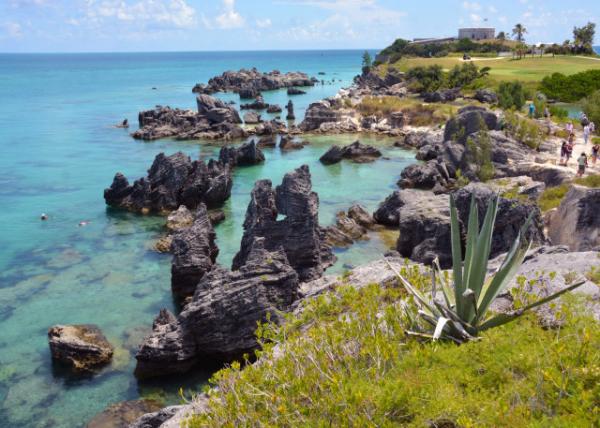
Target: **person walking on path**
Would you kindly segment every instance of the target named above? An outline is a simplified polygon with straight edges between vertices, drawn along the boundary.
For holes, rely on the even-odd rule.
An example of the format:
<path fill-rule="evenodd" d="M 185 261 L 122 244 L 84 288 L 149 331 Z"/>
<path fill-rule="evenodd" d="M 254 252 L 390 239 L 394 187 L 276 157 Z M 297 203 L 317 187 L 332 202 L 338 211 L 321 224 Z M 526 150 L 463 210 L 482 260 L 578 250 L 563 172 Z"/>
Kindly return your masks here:
<path fill-rule="evenodd" d="M 568 166 L 567 165 L 569 161 L 572 156 L 573 148 L 573 141 L 571 137 L 570 138 L 566 147 L 566 153 L 564 166 Z"/>
<path fill-rule="evenodd" d="M 581 123 L 582 127 L 588 126 L 590 122 L 586 114 L 584 113 L 582 113 L 581 116 Z"/>
<path fill-rule="evenodd" d="M 565 139 L 562 143 L 560 153 L 560 158 L 559 165 L 566 165 L 567 159 L 567 148 L 568 144 L 566 140 Z"/>
<path fill-rule="evenodd" d="M 533 102 L 529 104 L 529 117 L 532 118 L 534 117 L 535 111 L 535 106 Z"/>
<path fill-rule="evenodd" d="M 580 156 L 577 161 L 578 161 L 578 170 L 577 175 L 578 177 L 582 177 L 585 172 L 588 163 L 586 154 L 582 152 Z"/>
<path fill-rule="evenodd" d="M 599 155 L 600 149 L 600 144 L 598 143 L 596 143 L 592 148 L 592 162 L 595 167 Z"/>
<path fill-rule="evenodd" d="M 565 128 L 569 135 L 573 134 L 574 130 L 574 126 L 572 122 L 568 122 L 566 125 L 566 128 Z"/>
<path fill-rule="evenodd" d="M 588 142 L 590 137 L 590 126 L 589 124 L 585 126 L 584 125 L 583 132 L 584 144 L 586 144 L 586 146 Z"/>

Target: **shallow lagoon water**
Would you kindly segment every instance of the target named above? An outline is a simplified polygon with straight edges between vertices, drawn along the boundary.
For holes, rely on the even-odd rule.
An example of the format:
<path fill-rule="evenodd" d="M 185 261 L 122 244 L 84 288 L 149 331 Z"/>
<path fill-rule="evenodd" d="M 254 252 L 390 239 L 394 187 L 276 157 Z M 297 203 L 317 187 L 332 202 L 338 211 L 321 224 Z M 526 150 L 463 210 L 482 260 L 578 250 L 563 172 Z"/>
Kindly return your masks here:
<path fill-rule="evenodd" d="M 134 126 L 138 111 L 159 104 L 193 108 L 196 102 L 190 87 L 226 70 L 255 65 L 261 69 L 301 70 L 316 76 L 319 71 L 325 71 L 324 79 L 336 78 L 336 82 L 309 89 L 307 94 L 293 97 L 298 118 L 310 102 L 332 95 L 358 72 L 361 52 L 318 52 L 53 55 L 0 55 L 0 163 L 0 248 L 0 420 L 9 426 L 79 427 L 111 403 L 141 397 L 155 397 L 170 403 L 178 402 L 177 389 L 197 390 L 210 375 L 210 370 L 161 382 L 138 383 L 133 376 L 134 352 L 161 306 L 175 310 L 170 292 L 170 257 L 152 252 L 152 246 L 163 230 L 164 218 L 131 214 L 107 209 L 101 196 L 117 170 L 134 179 L 143 175 L 157 153 L 183 151 L 194 158 L 215 156 L 220 147 L 211 143 L 164 140 L 152 142 L 133 141 L 127 131 L 110 126 L 127 116 Z M 269 178 L 277 185 L 285 173 L 305 163 L 309 165 L 320 200 L 320 222 L 325 225 L 333 223 L 336 212 L 358 201 L 372 210 L 393 189 L 402 169 L 414 161 L 414 154 L 392 146 L 393 140 L 361 136 L 361 141 L 380 146 L 388 158 L 364 166 L 345 162 L 323 167 L 317 160 L 331 143 L 344 144 L 352 142 L 357 136 L 306 136 L 311 144 L 302 150 L 284 153 L 276 149 L 265 149 L 267 160 L 263 165 L 235 169 L 232 197 L 224 206 L 228 219 L 217 227 L 220 263 L 227 266 L 238 249 L 249 194 L 256 179 Z M 117 349 L 112 364 L 93 377 L 75 377 L 51 363 L 46 336 L 47 327 L 57 323 L 97 323 Z M 381 235 L 373 234 L 370 240 L 360 242 L 347 251 L 337 251 L 339 262 L 327 272 L 337 273 L 380 256 L 389 246 Z M 264 94 L 267 101 L 285 105 L 288 97 L 284 90 Z M 42 211 L 49 215 L 49 221 L 39 221 Z M 86 227 L 77 226 L 82 219 L 90 222 Z M 238 100 L 230 93 L 222 98 Z"/>

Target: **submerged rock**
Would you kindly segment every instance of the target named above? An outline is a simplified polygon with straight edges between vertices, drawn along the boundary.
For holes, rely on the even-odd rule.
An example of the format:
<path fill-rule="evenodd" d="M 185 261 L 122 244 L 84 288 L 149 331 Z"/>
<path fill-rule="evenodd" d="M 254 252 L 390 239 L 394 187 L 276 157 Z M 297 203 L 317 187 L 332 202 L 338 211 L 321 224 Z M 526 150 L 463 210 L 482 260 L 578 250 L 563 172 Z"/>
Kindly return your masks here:
<path fill-rule="evenodd" d="M 111 405 L 88 422 L 85 428 L 127 428 L 139 418 L 147 413 L 159 411 L 162 406 L 155 400 L 140 400 L 124 401 Z"/>
<path fill-rule="evenodd" d="M 70 366 L 77 371 L 89 371 L 99 366 L 107 364 L 111 361 L 113 354 L 113 348 L 97 325 L 84 324 L 82 325 L 58 325 L 51 327 L 48 331 L 48 339 L 52 358 L 56 361 Z"/>
<path fill-rule="evenodd" d="M 280 311 L 287 311 L 298 296 L 298 275 L 289 264 L 284 251 L 280 248 L 270 251 L 265 249 L 265 239 L 257 238 L 252 244 L 244 263 L 238 270 L 231 271 L 218 267 L 202 278 L 191 301 L 177 318 L 166 310 L 162 310 L 154 323 L 152 335 L 145 339 L 136 356 L 137 364 L 135 373 L 138 378 L 145 378 L 185 372 L 197 363 L 210 360 L 229 361 L 255 349 L 257 345 L 255 333 L 257 323 L 266 321 L 268 315 L 273 322 L 279 321 Z"/>
<path fill-rule="evenodd" d="M 566 245 L 572 251 L 585 251 L 600 248 L 600 189 L 596 188 L 589 188 L 578 185 L 572 185 L 557 210 L 552 216 L 548 230 L 550 239 L 554 245 Z"/>
<path fill-rule="evenodd" d="M 328 165 L 338 163 L 343 159 L 347 159 L 357 163 L 363 163 L 372 162 L 383 155 L 376 147 L 363 144 L 358 141 L 355 142 L 346 146 L 342 147 L 335 145 L 331 146 L 330 148 L 320 159 L 321 163 Z"/>
<path fill-rule="evenodd" d="M 177 209 L 183 204 L 190 209 L 196 208 L 201 202 L 211 206 L 221 204 L 230 197 L 232 184 L 231 172 L 229 166 L 211 159 L 207 164 L 202 161 L 193 161 L 187 156 L 180 152 L 167 157 L 163 152 L 157 155 L 149 171 L 147 177 L 136 180 L 132 186 L 121 173 L 117 173 L 110 188 L 104 190 L 104 197 L 107 204 L 113 207 L 126 209 L 136 212 L 154 212 L 159 213 L 170 212 Z"/>
<path fill-rule="evenodd" d="M 303 149 L 304 145 L 300 142 L 295 141 L 293 137 L 289 135 L 283 135 L 280 140 L 279 144 L 279 148 L 284 151 L 295 150 Z"/>
<path fill-rule="evenodd" d="M 324 269 L 333 263 L 334 257 L 330 247 L 323 242 L 318 219 L 318 195 L 312 191 L 311 175 L 308 166 L 304 165 L 284 176 L 282 183 L 274 191 L 270 180 L 258 180 L 254 187 L 244 223 L 244 232 L 240 250 L 233 260 L 233 270 L 237 269 L 245 264 L 252 245 L 257 237 L 264 237 L 267 250 L 272 251 L 283 248 L 291 265 L 297 272 L 301 281 L 313 279 L 322 275 Z"/>
<path fill-rule="evenodd" d="M 210 221 L 205 205 L 201 204 L 197 210 L 195 219 L 191 227 L 181 230 L 172 237 L 171 250 L 173 257 L 171 271 L 171 286 L 173 294 L 178 297 L 187 297 L 193 295 L 197 285 L 204 275 L 212 269 L 218 256 L 219 250 L 216 244 L 216 234 Z"/>

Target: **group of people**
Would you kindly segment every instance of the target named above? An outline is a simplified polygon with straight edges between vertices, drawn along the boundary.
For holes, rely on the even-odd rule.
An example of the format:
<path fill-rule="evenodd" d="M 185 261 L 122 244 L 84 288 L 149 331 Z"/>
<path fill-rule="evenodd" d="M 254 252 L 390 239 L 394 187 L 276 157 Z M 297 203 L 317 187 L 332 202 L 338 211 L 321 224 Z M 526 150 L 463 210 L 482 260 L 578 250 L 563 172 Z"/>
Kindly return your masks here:
<path fill-rule="evenodd" d="M 567 166 L 568 163 L 572 156 L 575 140 L 574 126 L 572 122 L 566 124 L 566 130 L 569 136 L 567 140 L 562 142 L 560 165 Z M 595 130 L 595 124 L 588 119 L 586 115 L 582 112 L 581 119 L 581 124 L 583 128 L 583 133 L 584 143 L 586 147 Z M 577 159 L 578 170 L 577 175 L 579 177 L 583 176 L 587 167 L 589 166 L 587 153 L 584 150 Z M 592 164 L 596 165 L 600 151 L 600 144 L 596 142 L 592 146 L 591 152 Z"/>

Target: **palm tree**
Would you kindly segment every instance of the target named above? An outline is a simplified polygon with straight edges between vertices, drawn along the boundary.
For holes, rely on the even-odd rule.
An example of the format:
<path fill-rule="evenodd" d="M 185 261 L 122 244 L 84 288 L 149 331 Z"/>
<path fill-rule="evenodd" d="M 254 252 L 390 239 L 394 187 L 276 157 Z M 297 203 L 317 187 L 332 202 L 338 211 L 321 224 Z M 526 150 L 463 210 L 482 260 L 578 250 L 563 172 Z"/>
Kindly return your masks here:
<path fill-rule="evenodd" d="M 540 51 L 540 57 L 543 57 L 544 53 L 545 53 L 546 45 L 542 43 L 539 47 Z"/>
<path fill-rule="evenodd" d="M 521 24 L 519 23 L 515 25 L 515 26 L 512 30 L 513 37 L 514 36 L 516 36 L 516 40 L 519 42 L 523 42 L 524 40 L 524 36 L 527 32 L 527 29 Z"/>

